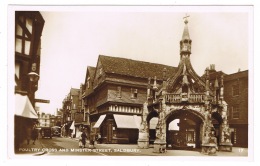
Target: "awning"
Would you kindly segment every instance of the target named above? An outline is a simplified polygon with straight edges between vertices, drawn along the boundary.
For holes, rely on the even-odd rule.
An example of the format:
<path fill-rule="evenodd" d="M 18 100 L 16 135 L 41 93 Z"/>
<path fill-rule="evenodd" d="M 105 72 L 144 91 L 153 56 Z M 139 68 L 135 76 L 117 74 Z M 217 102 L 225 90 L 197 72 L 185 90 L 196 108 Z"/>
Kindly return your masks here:
<path fill-rule="evenodd" d="M 104 119 L 105 119 L 106 115 L 101 115 L 98 120 L 93 127 L 94 128 L 99 128 Z"/>
<path fill-rule="evenodd" d="M 73 121 L 70 127 L 71 130 L 74 130 L 75 128 L 75 121 Z"/>
<path fill-rule="evenodd" d="M 38 116 L 29 99 L 27 96 L 23 96 L 19 94 L 15 94 L 15 115 L 25 117 L 27 118 L 38 119 Z"/>
<path fill-rule="evenodd" d="M 141 122 L 141 117 L 139 116 L 123 115 L 114 114 L 114 118 L 117 126 L 117 128 L 134 129 L 139 129 Z"/>

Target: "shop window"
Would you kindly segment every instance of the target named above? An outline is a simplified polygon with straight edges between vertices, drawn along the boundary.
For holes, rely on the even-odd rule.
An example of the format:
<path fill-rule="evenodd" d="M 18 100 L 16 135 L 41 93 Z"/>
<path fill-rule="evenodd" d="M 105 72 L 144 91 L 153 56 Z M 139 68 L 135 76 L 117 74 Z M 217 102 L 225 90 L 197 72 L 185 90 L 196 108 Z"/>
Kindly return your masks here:
<path fill-rule="evenodd" d="M 240 115 L 239 112 L 239 106 L 237 105 L 235 106 L 233 106 L 232 109 L 232 118 L 235 119 L 239 119 Z"/>

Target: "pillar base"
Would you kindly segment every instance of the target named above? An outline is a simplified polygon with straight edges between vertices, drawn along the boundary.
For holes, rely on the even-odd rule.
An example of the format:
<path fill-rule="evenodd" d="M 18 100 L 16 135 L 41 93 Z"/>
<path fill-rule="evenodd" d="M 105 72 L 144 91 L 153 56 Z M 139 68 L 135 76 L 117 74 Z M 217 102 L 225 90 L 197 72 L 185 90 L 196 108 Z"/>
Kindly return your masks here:
<path fill-rule="evenodd" d="M 145 149 L 149 148 L 149 137 L 148 133 L 141 133 L 140 131 L 139 135 L 138 144 L 138 148 Z"/>
<path fill-rule="evenodd" d="M 225 151 L 232 152 L 232 145 L 233 147 L 232 143 L 221 143 L 219 146 L 219 150 L 221 151 Z"/>
<path fill-rule="evenodd" d="M 212 143 L 207 143 L 209 144 L 203 144 L 201 145 L 202 147 L 201 153 L 208 155 L 216 155 L 217 149 L 217 145 Z"/>
<path fill-rule="evenodd" d="M 148 149 L 149 147 L 149 140 L 138 140 L 138 148 L 144 149 Z"/>
<path fill-rule="evenodd" d="M 156 139 L 154 143 L 154 147 L 153 152 L 156 153 L 165 153 L 166 151 L 166 142 L 161 140 Z"/>

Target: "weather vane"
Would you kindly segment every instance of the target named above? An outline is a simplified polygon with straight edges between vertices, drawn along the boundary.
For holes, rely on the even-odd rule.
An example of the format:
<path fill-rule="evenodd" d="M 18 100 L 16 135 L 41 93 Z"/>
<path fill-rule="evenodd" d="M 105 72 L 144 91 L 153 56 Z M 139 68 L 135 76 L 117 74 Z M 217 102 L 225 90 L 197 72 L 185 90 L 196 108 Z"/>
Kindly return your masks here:
<path fill-rule="evenodd" d="M 186 18 L 190 17 L 186 12 L 186 16 L 182 18 L 185 19 L 184 23 L 187 24 L 188 23 L 188 19 Z"/>

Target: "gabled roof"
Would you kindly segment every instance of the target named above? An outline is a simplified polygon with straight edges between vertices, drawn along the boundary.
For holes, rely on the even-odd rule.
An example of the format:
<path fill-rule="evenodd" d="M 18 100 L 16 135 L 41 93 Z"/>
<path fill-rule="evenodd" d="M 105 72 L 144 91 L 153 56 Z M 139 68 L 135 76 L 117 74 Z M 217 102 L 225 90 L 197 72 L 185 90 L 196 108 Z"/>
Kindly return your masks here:
<path fill-rule="evenodd" d="M 166 68 L 166 76 L 167 78 L 176 73 L 176 67 L 173 67 L 165 65 L 147 62 L 134 60 L 130 59 L 115 57 L 100 55 L 99 58 L 103 68 L 104 73 L 111 73 L 123 75 L 136 77 L 145 78 L 151 77 L 152 79 L 156 75 L 157 79 L 162 80 L 163 78 L 163 69 Z"/>
<path fill-rule="evenodd" d="M 89 75 L 92 79 L 94 76 L 96 68 L 91 66 L 88 66 Z"/>
<path fill-rule="evenodd" d="M 241 71 L 234 73 L 224 76 L 224 81 L 234 80 L 239 78 L 246 77 L 248 78 L 248 70 L 244 70 L 246 71 Z"/>
<path fill-rule="evenodd" d="M 80 89 L 72 88 L 70 90 L 70 94 L 73 95 L 79 95 L 79 93 Z"/>
<path fill-rule="evenodd" d="M 88 77 L 90 77 L 93 81 L 93 79 L 95 72 L 96 68 L 91 66 L 87 66 L 86 74 L 85 79 L 85 85 L 87 82 Z"/>

